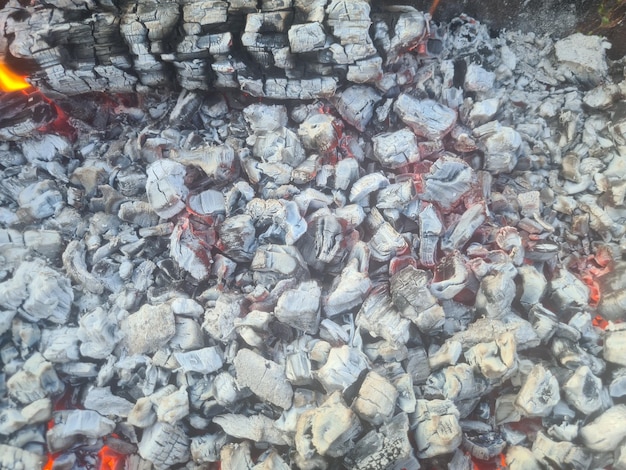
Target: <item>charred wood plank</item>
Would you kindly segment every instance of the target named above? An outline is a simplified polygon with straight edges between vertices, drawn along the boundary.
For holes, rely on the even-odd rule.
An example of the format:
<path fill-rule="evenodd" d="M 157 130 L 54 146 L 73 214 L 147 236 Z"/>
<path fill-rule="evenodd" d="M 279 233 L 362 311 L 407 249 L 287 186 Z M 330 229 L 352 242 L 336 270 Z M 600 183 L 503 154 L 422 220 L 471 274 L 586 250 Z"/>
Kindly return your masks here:
<path fill-rule="evenodd" d="M 396 57 L 397 44 L 407 35 L 406 17 L 423 15 L 410 7 L 385 12 L 389 20 L 404 18 L 390 35 L 386 50 L 379 51 L 375 46 L 370 27 L 376 19 L 378 5 L 363 0 L 351 1 L 342 0 L 305 2 L 284 0 L 263 2 L 257 10 L 257 1 L 171 0 L 156 3 L 146 0 L 130 0 L 100 3 L 78 2 L 35 4 L 27 5 L 11 0 L 0 16 L 0 61 L 15 63 L 20 67 L 36 65 L 38 70 L 30 75 L 31 82 L 45 92 L 73 95 L 95 92 L 143 92 L 163 88 L 207 91 L 222 88 L 239 88 L 255 96 L 276 99 L 313 99 L 331 97 L 340 85 L 354 83 L 375 83 L 382 79 L 387 64 L 383 56 Z"/>

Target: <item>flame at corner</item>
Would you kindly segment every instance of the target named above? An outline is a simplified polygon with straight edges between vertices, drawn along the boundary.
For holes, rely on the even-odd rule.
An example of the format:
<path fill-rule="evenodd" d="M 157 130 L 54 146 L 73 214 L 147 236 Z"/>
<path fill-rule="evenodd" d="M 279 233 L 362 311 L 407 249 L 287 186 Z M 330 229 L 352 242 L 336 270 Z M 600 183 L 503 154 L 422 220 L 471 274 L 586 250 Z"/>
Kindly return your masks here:
<path fill-rule="evenodd" d="M 31 84 L 27 81 L 25 77 L 15 73 L 7 66 L 0 61 L 0 91 L 5 92 L 23 90 L 31 87 Z"/>

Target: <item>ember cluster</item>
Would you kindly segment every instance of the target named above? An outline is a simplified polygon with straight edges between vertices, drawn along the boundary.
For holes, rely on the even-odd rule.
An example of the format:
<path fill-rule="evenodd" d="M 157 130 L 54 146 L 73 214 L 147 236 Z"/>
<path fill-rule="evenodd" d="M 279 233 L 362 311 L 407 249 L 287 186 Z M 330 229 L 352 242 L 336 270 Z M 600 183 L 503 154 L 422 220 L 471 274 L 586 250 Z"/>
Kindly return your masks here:
<path fill-rule="evenodd" d="M 577 34 L 559 40 L 508 31 L 493 39 L 485 27 L 467 16 L 436 28 L 425 15 L 409 7 L 389 8 L 384 21 L 372 20 L 367 2 L 331 2 L 321 8 L 344 52 L 368 50 L 379 55 L 378 67 L 367 80 L 355 80 L 354 69 L 323 93 L 308 94 L 302 81 L 274 85 L 237 82 L 242 91 L 183 89 L 179 94 L 146 94 L 136 101 L 113 99 L 83 120 L 70 116 L 76 140 L 10 123 L 9 141 L 0 144 L 0 256 L 0 468 L 38 468 L 53 460 L 70 468 L 88 468 L 105 442 L 133 469 L 205 469 L 220 461 L 222 469 L 367 469 L 470 468 L 505 462 L 510 469 L 626 467 L 626 330 L 620 324 L 626 315 L 625 208 L 626 129 L 624 63 L 607 62 L 602 38 Z M 262 24 L 251 34 L 266 35 L 267 23 L 252 15 L 245 24 Z M 299 33 L 288 29 L 290 52 L 299 53 Z M 80 115 L 81 102 L 67 98 L 59 103 Z M 301 36 L 316 43 L 316 25 Z"/>

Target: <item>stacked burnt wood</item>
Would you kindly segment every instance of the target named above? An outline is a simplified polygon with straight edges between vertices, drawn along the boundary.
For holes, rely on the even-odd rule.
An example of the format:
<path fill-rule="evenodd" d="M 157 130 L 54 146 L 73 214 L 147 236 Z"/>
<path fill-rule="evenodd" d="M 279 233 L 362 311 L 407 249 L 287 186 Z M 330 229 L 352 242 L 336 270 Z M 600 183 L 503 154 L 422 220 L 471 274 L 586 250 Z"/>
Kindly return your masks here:
<path fill-rule="evenodd" d="M 55 1 L 24 6 L 16 0 L 10 0 L 0 14 L 0 60 L 12 62 L 26 61 L 39 67 L 30 80 L 39 88 L 69 95 L 98 91 L 120 92 L 144 91 L 161 87 L 206 90 L 217 88 L 238 88 L 254 96 L 282 99 L 307 99 L 332 96 L 340 82 L 373 83 L 383 79 L 383 69 L 396 61 L 399 52 L 415 46 L 427 32 L 427 23 L 424 15 L 410 8 L 373 6 L 366 0 L 309 1 L 305 0 L 244 0 L 232 1 L 210 0 L 171 0 L 160 2 L 146 0 L 106 2 L 75 2 Z M 396 85 L 390 77 L 384 77 L 386 89 Z"/>

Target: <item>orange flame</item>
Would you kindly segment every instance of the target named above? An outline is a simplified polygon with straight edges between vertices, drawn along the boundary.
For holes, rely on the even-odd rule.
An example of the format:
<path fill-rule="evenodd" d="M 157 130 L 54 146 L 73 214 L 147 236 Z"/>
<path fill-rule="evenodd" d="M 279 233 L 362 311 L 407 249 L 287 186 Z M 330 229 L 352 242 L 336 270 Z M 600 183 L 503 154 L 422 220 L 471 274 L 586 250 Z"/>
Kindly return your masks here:
<path fill-rule="evenodd" d="M 26 81 L 26 77 L 18 75 L 9 68 L 4 64 L 0 62 L 0 91 L 6 92 L 15 91 L 26 89 L 32 86 Z"/>
<path fill-rule="evenodd" d="M 6 64 L 0 63 L 0 92 L 14 92 L 22 90 L 28 90 L 22 92 L 28 95 L 33 93 L 41 95 L 42 99 L 48 103 L 53 107 L 57 117 L 52 121 L 38 129 L 39 132 L 50 133 L 57 133 L 62 135 L 74 142 L 77 137 L 77 131 L 71 122 L 69 117 L 60 106 L 46 96 L 28 82 L 25 77 L 15 73 Z"/>

